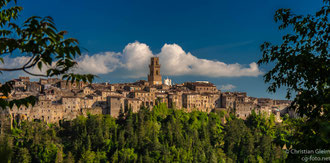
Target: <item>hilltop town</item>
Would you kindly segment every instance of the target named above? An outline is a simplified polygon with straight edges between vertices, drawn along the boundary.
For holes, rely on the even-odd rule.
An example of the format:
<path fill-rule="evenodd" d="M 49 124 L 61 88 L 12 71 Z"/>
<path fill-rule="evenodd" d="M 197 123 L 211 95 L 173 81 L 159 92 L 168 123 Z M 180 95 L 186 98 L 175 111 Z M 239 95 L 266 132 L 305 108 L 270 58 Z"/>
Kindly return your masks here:
<path fill-rule="evenodd" d="M 149 70 L 148 81 L 142 80 L 131 83 L 119 83 L 115 84 L 103 83 L 97 83 L 89 84 L 84 82 L 74 83 L 55 78 L 41 79 L 38 81 L 30 81 L 30 77 L 21 77 L 13 80 L 13 89 L 8 99 L 19 99 L 33 95 L 37 97 L 38 101 L 36 105 L 27 107 L 23 106 L 3 109 L 0 112 L 0 120 L 3 121 L 6 117 L 12 119 L 40 120 L 52 123 L 56 123 L 61 120 L 71 120 L 80 115 L 86 115 L 87 113 L 96 114 L 108 114 L 117 118 L 120 112 L 124 112 L 131 108 L 133 112 L 138 112 L 142 105 L 151 108 L 159 103 L 166 103 L 169 108 L 183 109 L 189 112 L 195 110 L 206 112 L 225 110 L 233 113 L 238 117 L 244 119 L 250 115 L 252 110 L 259 112 L 263 112 L 269 115 L 273 113 L 276 115 L 276 121 L 280 122 L 280 114 L 288 112 L 286 108 L 290 105 L 291 101 L 285 100 L 275 100 L 267 98 L 260 98 L 250 97 L 244 92 L 223 92 L 217 89 L 215 85 L 209 82 L 205 81 L 188 82 L 172 85 L 171 79 L 165 79 L 163 83 L 160 71 L 159 57 L 152 57 L 150 61 Z"/>

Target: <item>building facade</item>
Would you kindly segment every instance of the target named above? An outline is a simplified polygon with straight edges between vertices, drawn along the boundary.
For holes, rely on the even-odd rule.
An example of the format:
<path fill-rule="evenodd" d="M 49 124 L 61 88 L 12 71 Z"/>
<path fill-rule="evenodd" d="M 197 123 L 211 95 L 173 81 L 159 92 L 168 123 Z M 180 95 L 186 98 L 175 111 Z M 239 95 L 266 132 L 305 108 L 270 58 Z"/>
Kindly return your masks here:
<path fill-rule="evenodd" d="M 40 79 L 39 82 L 33 82 L 27 77 L 22 77 L 12 80 L 14 84 L 14 88 L 8 97 L 1 97 L 9 100 L 27 97 L 32 95 L 38 97 L 39 101 L 34 107 L 31 106 L 27 107 L 23 106 L 17 107 L 0 109 L 0 117 L 8 117 L 11 121 L 20 119 L 33 120 L 37 119 L 51 123 L 55 123 L 61 120 L 71 120 L 78 116 L 89 113 L 98 114 L 108 114 L 114 117 L 118 117 L 122 111 L 124 113 L 130 109 L 134 112 L 138 112 L 142 106 L 151 108 L 160 103 L 166 103 L 169 108 L 178 109 L 182 109 L 188 112 L 196 110 L 199 111 L 209 112 L 213 110 L 225 110 L 233 113 L 238 117 L 244 119 L 248 117 L 254 109 L 257 112 L 263 112 L 267 114 L 276 114 L 278 122 L 280 120 L 279 115 L 288 112 L 286 108 L 290 105 L 291 101 L 283 100 L 274 100 L 266 98 L 258 98 L 250 97 L 244 92 L 222 92 L 216 88 L 214 84 L 206 81 L 188 82 L 172 85 L 171 81 L 167 80 L 163 85 L 160 70 L 159 57 L 152 57 L 150 61 L 149 70 L 148 81 L 142 80 L 132 83 L 117 83 L 113 84 L 105 83 L 98 83 L 88 84 L 83 82 L 73 83 L 54 78 L 46 79 Z M 0 126 L 6 126 L 6 121 L 2 118 L 0 120 Z"/>
<path fill-rule="evenodd" d="M 149 69 L 150 71 L 148 77 L 148 81 L 150 85 L 162 85 L 162 76 L 160 74 L 160 67 L 161 65 L 159 63 L 159 57 L 152 57 L 151 60 L 151 64 L 150 62 Z"/>

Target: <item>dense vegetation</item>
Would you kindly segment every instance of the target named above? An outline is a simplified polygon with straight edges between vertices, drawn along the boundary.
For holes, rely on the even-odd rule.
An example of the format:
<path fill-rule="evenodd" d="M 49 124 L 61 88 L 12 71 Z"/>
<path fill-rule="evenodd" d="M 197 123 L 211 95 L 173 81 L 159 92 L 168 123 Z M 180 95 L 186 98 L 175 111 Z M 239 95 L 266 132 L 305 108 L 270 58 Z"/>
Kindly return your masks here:
<path fill-rule="evenodd" d="M 6 160 L 13 162 L 130 162 L 234 162 L 238 161 L 261 162 L 281 162 L 287 157 L 286 153 L 281 149 L 285 143 L 288 146 L 295 131 L 293 127 L 298 120 L 287 119 L 282 124 L 275 124 L 273 116 L 268 117 L 254 113 L 244 121 L 228 114 L 224 112 L 214 113 L 208 113 L 196 111 L 189 113 L 180 110 L 168 109 L 165 104 L 161 104 L 150 110 L 144 107 L 137 113 L 130 112 L 115 119 L 107 115 L 90 115 L 87 117 L 78 117 L 72 121 L 59 123 L 61 125 L 47 124 L 40 122 L 30 122 L 24 121 L 15 125 L 9 134 L 1 138 L 0 148 L 1 160 L 7 162 Z"/>
<path fill-rule="evenodd" d="M 274 64 L 274 67 L 264 75 L 265 82 L 270 84 L 267 91 L 276 92 L 281 87 L 287 87 L 287 97 L 295 96 L 291 108 L 295 110 L 301 117 L 305 117 L 305 121 L 298 126 L 299 131 L 294 142 L 294 148 L 304 150 L 329 149 L 330 143 L 330 52 L 330 23 L 329 19 L 330 13 L 330 0 L 323 0 L 323 5 L 321 9 L 313 14 L 303 15 L 295 14 L 289 9 L 280 9 L 276 11 L 274 18 L 279 25 L 279 29 L 286 33 L 282 38 L 281 44 L 274 44 L 267 42 L 261 45 L 261 50 L 263 54 L 262 58 L 257 62 L 260 64 Z M 292 161 L 296 159 L 294 155 L 290 155 L 288 159 Z"/>

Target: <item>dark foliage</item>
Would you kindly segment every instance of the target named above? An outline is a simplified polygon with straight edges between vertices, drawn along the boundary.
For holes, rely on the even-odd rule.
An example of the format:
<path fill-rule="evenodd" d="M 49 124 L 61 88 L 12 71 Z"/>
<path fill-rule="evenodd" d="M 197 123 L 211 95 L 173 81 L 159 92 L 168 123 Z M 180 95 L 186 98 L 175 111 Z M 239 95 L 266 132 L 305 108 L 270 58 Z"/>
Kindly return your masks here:
<path fill-rule="evenodd" d="M 168 109 L 165 104 L 160 104 L 150 111 L 146 108 L 142 108 L 138 113 L 127 112 L 122 119 L 115 119 L 107 115 L 90 115 L 86 117 L 81 116 L 71 121 L 63 123 L 59 125 L 44 124 L 43 122 L 23 122 L 19 125 L 15 124 L 11 132 L 2 138 L 2 142 L 0 146 L 0 154 L 7 156 L 7 160 L 15 162 L 104 162 L 211 162 L 242 162 L 246 161 L 250 162 L 263 161 L 267 162 L 282 161 L 287 157 L 279 145 L 275 143 L 278 138 L 285 141 L 287 137 L 278 137 L 266 133 L 282 132 L 277 130 L 285 128 L 276 127 L 275 123 L 270 121 L 262 115 L 256 115 L 249 121 L 260 121 L 265 118 L 266 122 L 258 122 L 251 124 L 239 119 L 229 120 L 225 126 L 222 122 L 225 118 L 226 113 L 209 113 L 194 111 L 196 112 L 187 113 L 181 110 Z M 270 132 L 254 132 L 254 130 L 273 130 Z M 263 125 L 254 125 L 259 123 Z M 260 129 L 266 127 L 266 129 Z"/>

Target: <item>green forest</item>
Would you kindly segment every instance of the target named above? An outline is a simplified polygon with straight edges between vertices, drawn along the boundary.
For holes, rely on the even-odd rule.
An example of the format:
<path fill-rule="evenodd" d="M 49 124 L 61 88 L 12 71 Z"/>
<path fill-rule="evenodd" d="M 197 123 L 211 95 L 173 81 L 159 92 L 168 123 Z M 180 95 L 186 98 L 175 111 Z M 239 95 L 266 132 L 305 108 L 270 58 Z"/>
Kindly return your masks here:
<path fill-rule="evenodd" d="M 273 115 L 269 116 L 253 112 L 246 120 L 238 119 L 234 116 L 223 111 L 210 113 L 195 111 L 188 113 L 182 110 L 167 108 L 166 104 L 160 104 L 151 109 L 142 107 L 138 113 L 129 112 L 122 114 L 116 119 L 108 115 L 91 115 L 78 117 L 72 121 L 62 121 L 58 124 L 48 124 L 36 121 L 32 122 L 27 121 L 15 122 L 9 133 L 1 137 L 0 149 L 1 161 L 8 162 L 129 162 L 284 162 L 288 156 L 282 148 L 294 145 L 294 137 L 298 134 L 296 126 L 302 123 L 303 119 L 291 119 L 286 115 L 282 123 L 275 123 Z"/>

